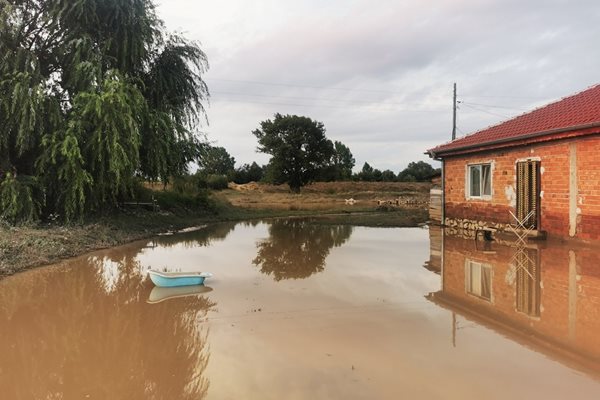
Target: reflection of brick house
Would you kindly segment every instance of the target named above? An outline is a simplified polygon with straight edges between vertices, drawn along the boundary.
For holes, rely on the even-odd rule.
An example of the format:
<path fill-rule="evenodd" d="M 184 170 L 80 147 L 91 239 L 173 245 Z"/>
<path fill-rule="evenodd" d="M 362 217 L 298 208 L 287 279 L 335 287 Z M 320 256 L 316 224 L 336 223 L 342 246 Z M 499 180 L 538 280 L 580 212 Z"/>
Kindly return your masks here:
<path fill-rule="evenodd" d="M 499 226 L 512 222 L 509 210 L 522 218 L 531 214 L 527 224 L 551 235 L 576 237 L 581 239 L 600 240 L 600 84 L 584 91 L 500 124 L 428 150 L 431 157 L 442 161 L 443 177 L 443 217 L 445 222 L 462 223 L 476 221 L 482 221 Z"/>
<path fill-rule="evenodd" d="M 593 247 L 578 246 L 575 250 L 563 245 L 545 246 L 531 245 L 526 249 L 529 262 L 521 263 L 514 261 L 515 248 L 493 243 L 491 251 L 482 252 L 476 249 L 472 240 L 445 235 L 443 239 L 442 272 L 442 286 L 440 290 L 427 296 L 431 301 L 458 314 L 467 319 L 487 327 L 517 342 L 576 368 L 600 377 L 600 306 L 600 253 Z"/>

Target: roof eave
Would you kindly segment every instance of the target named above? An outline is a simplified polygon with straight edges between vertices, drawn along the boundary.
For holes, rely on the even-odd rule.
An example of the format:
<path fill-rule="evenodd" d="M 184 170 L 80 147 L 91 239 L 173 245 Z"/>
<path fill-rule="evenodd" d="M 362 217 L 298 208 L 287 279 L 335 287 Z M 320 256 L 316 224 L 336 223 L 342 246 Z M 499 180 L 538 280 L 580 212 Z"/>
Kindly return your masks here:
<path fill-rule="evenodd" d="M 445 151 L 443 149 L 436 152 L 433 151 L 436 149 L 431 149 L 426 152 L 431 158 L 438 159 L 452 155 L 455 153 L 465 153 L 472 149 L 488 150 L 493 149 L 494 145 L 502 144 L 530 139 L 548 135 L 556 134 L 600 127 L 600 121 L 597 122 L 580 125 L 541 131 L 515 137 L 505 138 L 482 143 L 471 144 L 463 146 L 452 148 Z"/>

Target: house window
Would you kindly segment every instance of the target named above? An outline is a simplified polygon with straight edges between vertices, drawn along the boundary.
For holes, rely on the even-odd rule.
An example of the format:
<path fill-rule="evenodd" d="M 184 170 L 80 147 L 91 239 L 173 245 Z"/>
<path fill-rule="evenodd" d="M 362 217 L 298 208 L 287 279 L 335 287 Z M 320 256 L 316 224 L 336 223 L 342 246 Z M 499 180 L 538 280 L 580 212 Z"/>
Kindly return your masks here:
<path fill-rule="evenodd" d="M 469 197 L 476 198 L 481 198 L 487 196 L 491 196 L 491 164 L 477 164 L 468 166 L 468 189 Z"/>
<path fill-rule="evenodd" d="M 491 302 L 492 269 L 491 265 L 468 260 L 467 261 L 465 266 L 466 284 L 466 292 L 470 294 Z"/>

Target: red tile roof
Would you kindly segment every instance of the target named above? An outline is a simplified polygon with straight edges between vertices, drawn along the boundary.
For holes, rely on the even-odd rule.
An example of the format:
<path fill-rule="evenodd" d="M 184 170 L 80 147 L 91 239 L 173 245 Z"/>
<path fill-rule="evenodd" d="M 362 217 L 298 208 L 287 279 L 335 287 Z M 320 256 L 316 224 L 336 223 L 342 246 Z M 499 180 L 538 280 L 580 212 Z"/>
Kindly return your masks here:
<path fill-rule="evenodd" d="M 428 150 L 430 156 L 449 155 L 455 152 L 465 153 L 469 149 L 475 150 L 488 149 L 495 144 L 522 140 L 528 137 L 567 131 L 582 129 L 595 124 L 600 124 L 600 83 L 583 91 L 494 126 L 482 130 Z"/>

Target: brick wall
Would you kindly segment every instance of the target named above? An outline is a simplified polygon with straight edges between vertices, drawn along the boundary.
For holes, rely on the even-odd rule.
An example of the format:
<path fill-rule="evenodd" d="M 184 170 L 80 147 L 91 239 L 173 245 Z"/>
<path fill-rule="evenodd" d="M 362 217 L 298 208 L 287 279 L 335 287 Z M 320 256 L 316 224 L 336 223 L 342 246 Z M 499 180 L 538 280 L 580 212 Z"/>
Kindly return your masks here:
<path fill-rule="evenodd" d="M 541 171 L 541 214 L 540 229 L 551 235 L 569 236 L 569 187 L 570 143 L 576 143 L 577 165 L 577 223 L 576 238 L 590 240 L 600 240 L 600 170 L 597 166 L 600 162 L 600 137 L 588 137 L 576 139 L 537 144 L 515 149 L 445 158 L 445 218 L 479 220 L 497 223 L 512 223 L 509 211 L 515 212 L 516 200 L 516 162 L 530 158 L 540 161 Z M 466 195 L 467 164 L 492 163 L 492 195 L 490 199 L 469 199 Z"/>
<path fill-rule="evenodd" d="M 584 140 L 580 140 L 577 145 L 577 159 L 578 189 L 577 206 L 581 212 L 578 216 L 577 236 L 584 239 L 600 239 L 600 139 L 588 139 Z"/>

